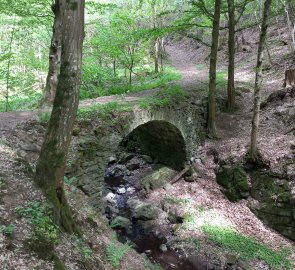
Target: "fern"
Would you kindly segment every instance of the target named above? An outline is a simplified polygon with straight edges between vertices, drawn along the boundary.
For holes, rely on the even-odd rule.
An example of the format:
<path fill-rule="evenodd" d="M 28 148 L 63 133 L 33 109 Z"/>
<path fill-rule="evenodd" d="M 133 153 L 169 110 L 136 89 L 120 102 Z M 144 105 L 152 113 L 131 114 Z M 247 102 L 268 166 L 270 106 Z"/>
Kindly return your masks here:
<path fill-rule="evenodd" d="M 118 246 L 118 242 L 117 244 L 114 240 L 107 246 L 107 259 L 110 264 L 114 267 L 118 267 L 119 266 L 121 261 L 125 254 L 129 252 L 131 248 L 127 241 L 124 245 Z"/>

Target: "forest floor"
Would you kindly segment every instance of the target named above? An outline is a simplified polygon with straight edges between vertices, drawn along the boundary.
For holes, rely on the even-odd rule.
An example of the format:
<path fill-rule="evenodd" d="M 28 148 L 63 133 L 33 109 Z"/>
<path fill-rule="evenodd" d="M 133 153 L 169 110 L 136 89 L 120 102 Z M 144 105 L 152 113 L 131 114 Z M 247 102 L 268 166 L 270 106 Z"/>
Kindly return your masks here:
<path fill-rule="evenodd" d="M 225 159 L 230 155 L 237 159 L 245 155 L 249 147 L 251 125 L 253 94 L 252 87 L 254 80 L 255 52 L 255 46 L 253 42 L 251 52 L 240 52 L 237 56 L 237 69 L 236 73 L 237 89 L 237 102 L 238 108 L 235 114 L 220 112 L 217 120 L 218 140 L 207 140 L 204 145 L 199 148 L 197 152 L 200 157 L 205 157 L 208 161 L 206 165 L 207 172 L 193 184 L 179 181 L 169 193 L 161 189 L 150 194 L 147 200 L 154 203 L 164 196 L 172 196 L 182 198 L 191 197 L 197 205 L 213 208 L 218 214 L 235 226 L 238 232 L 254 238 L 276 249 L 285 248 L 292 248 L 292 257 L 295 262 L 295 247 L 294 242 L 290 241 L 265 225 L 247 207 L 248 200 L 242 200 L 236 204 L 228 201 L 222 192 L 220 186 L 216 183 L 212 158 L 207 153 L 214 149 L 220 154 L 219 159 Z M 19 205 L 36 197 L 42 198 L 38 191 L 25 181 L 26 176 L 23 172 L 17 157 L 17 149 L 5 145 L 5 141 L 9 141 L 16 126 L 32 119 L 37 119 L 41 111 L 37 110 L 28 112 L 16 112 L 0 113 L 0 196 L 0 220 L 13 221 L 16 216 L 14 208 Z M 294 114 L 295 100 L 288 98 L 269 100 L 262 111 L 259 139 L 259 148 L 263 157 L 269 164 L 272 170 L 281 170 L 281 164 L 294 156 L 293 149 L 295 142 L 295 138 L 292 134 L 285 134 L 289 127 L 295 123 Z M 167 46 L 167 52 L 173 64 L 182 75 L 182 80 L 178 84 L 192 96 L 203 96 L 205 92 L 199 92 L 200 85 L 207 85 L 208 69 L 204 61 L 205 56 L 209 53 L 208 49 L 200 47 L 196 49 L 187 41 L 185 40 L 174 45 Z M 24 253 L 22 257 L 14 255 L 14 251 L 24 238 L 24 234 L 29 230 L 22 219 L 16 223 L 19 227 L 16 231 L 16 240 L 8 250 L 7 242 L 0 233 L 0 262 L 4 261 L 0 269 L 15 269 L 19 270 L 32 269 L 36 264 L 36 258 Z M 282 64 L 287 48 L 275 45 L 270 48 L 275 66 L 266 71 L 262 95 L 264 101 L 272 93 L 281 89 L 284 68 Z M 155 94 L 159 89 L 154 89 L 137 93 L 130 93 L 123 96 L 111 96 L 82 101 L 79 106 L 85 107 L 95 104 L 105 104 L 112 101 L 136 103 L 142 97 Z M 129 259 L 125 261 L 125 269 L 128 269 L 128 262 L 135 269 L 143 269 L 133 255 L 129 255 Z M 98 244 L 107 240 L 93 240 L 96 236 L 93 230 L 89 229 L 88 237 Z M 51 269 L 52 265 L 40 260 L 38 269 Z M 75 244 L 64 244 L 65 250 L 71 250 Z M 256 269 L 269 269 L 265 264 L 259 264 Z M 226 63 L 220 64 L 220 69 L 224 69 Z M 103 259 L 99 258 L 97 263 L 101 265 Z M 109 269 L 106 263 L 102 269 Z M 71 256 L 79 256 L 72 251 Z M 71 198 L 74 208 L 76 203 Z M 251 39 L 248 44 L 251 48 Z M 5 268 L 5 263 L 10 266 Z M 83 213 L 79 213 L 82 219 Z M 99 250 L 99 246 L 95 247 Z"/>

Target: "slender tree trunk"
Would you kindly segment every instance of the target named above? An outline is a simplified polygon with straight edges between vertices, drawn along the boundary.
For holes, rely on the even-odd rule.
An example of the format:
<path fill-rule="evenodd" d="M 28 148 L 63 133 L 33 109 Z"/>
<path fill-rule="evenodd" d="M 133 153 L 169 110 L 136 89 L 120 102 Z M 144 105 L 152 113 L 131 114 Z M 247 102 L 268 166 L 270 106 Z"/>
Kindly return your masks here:
<path fill-rule="evenodd" d="M 287 23 L 289 30 L 292 41 L 292 48 L 294 52 L 295 50 L 295 39 L 292 25 L 290 16 L 288 7 L 288 3 L 284 0 L 284 7 L 286 15 Z M 295 30 L 295 23 L 294 25 L 294 32 Z"/>
<path fill-rule="evenodd" d="M 159 57 L 160 59 L 159 52 L 160 52 L 159 47 L 159 40 L 158 37 L 155 41 L 154 46 L 154 51 L 155 57 L 154 55 L 155 67 L 155 73 L 159 73 Z"/>
<path fill-rule="evenodd" d="M 68 232 L 78 232 L 78 228 L 73 220 L 71 210 L 68 204 L 65 196 L 63 180 L 67 154 L 79 101 L 81 78 L 82 48 L 84 33 L 84 0 L 74 0 L 70 1 L 64 0 L 59 0 L 59 9 L 61 16 L 62 25 L 61 30 L 62 34 L 61 39 L 61 65 L 59 78 L 51 116 L 37 164 L 36 169 L 35 181 L 43 190 L 47 198 L 52 205 L 53 209 L 53 217 L 55 222 Z"/>
<path fill-rule="evenodd" d="M 115 77 L 116 75 L 116 59 L 114 59 L 113 62 L 113 71 Z"/>
<path fill-rule="evenodd" d="M 9 56 L 7 65 L 6 80 L 6 86 L 5 103 L 5 107 L 6 113 L 9 109 L 9 99 L 10 81 L 10 76 L 11 60 L 12 56 L 11 55 L 12 51 L 12 47 L 15 33 L 15 20 L 14 23 L 10 38 L 9 49 Z"/>
<path fill-rule="evenodd" d="M 161 39 L 160 54 L 160 67 L 161 65 L 160 69 L 163 73 L 164 70 L 164 66 L 163 59 L 164 61 L 165 49 L 164 42 L 165 40 L 163 36 Z"/>
<path fill-rule="evenodd" d="M 49 58 L 49 68 L 45 88 L 44 97 L 42 102 L 42 106 L 52 106 L 55 97 L 58 81 L 58 77 L 60 72 L 61 38 L 61 28 L 62 30 L 61 23 L 62 23 L 61 19 L 60 0 L 55 0 L 55 3 L 51 6 L 55 16 L 54 19 L 53 30 L 50 49 Z"/>
<path fill-rule="evenodd" d="M 262 78 L 262 73 L 263 55 L 265 47 L 268 24 L 268 21 L 270 10 L 272 0 L 265 0 L 264 5 L 263 15 L 260 35 L 258 47 L 257 59 L 256 70 L 256 74 L 254 92 L 254 106 L 252 122 L 251 140 L 250 151 L 250 157 L 252 162 L 256 162 L 258 158 L 258 150 L 257 143 L 259 123 L 260 103 L 260 91 L 262 84 L 263 76 Z"/>
<path fill-rule="evenodd" d="M 228 108 L 229 112 L 234 112 L 235 108 L 235 88 L 234 84 L 235 62 L 235 11 L 234 0 L 227 0 L 228 6 L 229 21 L 228 19 L 229 24 L 228 49 L 229 60 L 228 71 L 228 85 L 227 83 Z"/>
<path fill-rule="evenodd" d="M 131 62 L 129 73 L 129 84 L 131 88 L 132 85 L 132 75 L 134 62 L 132 57 Z"/>
<path fill-rule="evenodd" d="M 208 123 L 208 136 L 211 137 L 216 137 L 216 81 L 216 73 L 217 57 L 218 45 L 219 31 L 219 27 L 221 8 L 221 0 L 215 0 L 215 7 L 213 24 L 212 37 L 212 41 L 210 58 L 209 81 L 209 90 Z"/>

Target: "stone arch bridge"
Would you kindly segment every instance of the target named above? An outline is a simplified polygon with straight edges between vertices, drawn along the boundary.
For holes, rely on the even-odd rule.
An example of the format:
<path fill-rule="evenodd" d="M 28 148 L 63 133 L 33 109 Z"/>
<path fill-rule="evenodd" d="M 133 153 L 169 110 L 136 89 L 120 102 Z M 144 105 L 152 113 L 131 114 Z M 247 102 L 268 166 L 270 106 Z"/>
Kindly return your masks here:
<path fill-rule="evenodd" d="M 82 190 L 90 196 L 94 206 L 100 207 L 100 199 L 104 183 L 104 172 L 111 156 L 114 156 L 120 147 L 125 147 L 131 152 L 141 152 L 159 160 L 160 162 L 176 169 L 182 169 L 192 155 L 197 146 L 201 144 L 205 134 L 205 124 L 206 108 L 188 106 L 180 108 L 161 108 L 145 110 L 136 108 L 129 112 L 125 112 L 113 119 L 111 124 L 106 122 L 89 123 L 85 123 L 77 137 L 75 150 L 77 148 L 76 159 L 68 170 L 69 177 L 72 175 L 77 177 L 78 185 Z"/>

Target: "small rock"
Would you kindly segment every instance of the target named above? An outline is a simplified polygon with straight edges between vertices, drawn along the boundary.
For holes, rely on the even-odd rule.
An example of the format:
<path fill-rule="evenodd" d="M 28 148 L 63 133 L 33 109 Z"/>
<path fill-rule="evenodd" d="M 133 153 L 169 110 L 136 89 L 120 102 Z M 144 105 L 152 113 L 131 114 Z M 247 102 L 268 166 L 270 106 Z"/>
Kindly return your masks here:
<path fill-rule="evenodd" d="M 116 195 L 114 193 L 110 192 L 103 198 L 103 201 L 111 204 L 116 205 Z"/>
<path fill-rule="evenodd" d="M 126 188 L 124 187 L 120 187 L 117 189 L 117 193 L 120 194 L 125 194 L 126 192 Z"/>
<path fill-rule="evenodd" d="M 168 183 L 163 187 L 165 189 L 163 190 L 170 191 L 174 189 L 172 188 L 174 188 L 172 184 Z"/>
<path fill-rule="evenodd" d="M 190 176 L 185 176 L 184 180 L 187 182 L 193 182 L 197 179 L 197 175 L 198 174 L 194 173 Z"/>
<path fill-rule="evenodd" d="M 118 159 L 114 156 L 111 156 L 109 159 L 109 164 L 114 164 L 117 160 Z"/>
<path fill-rule="evenodd" d="M 167 252 L 168 250 L 167 246 L 165 244 L 161 244 L 159 248 L 162 252 Z"/>
<path fill-rule="evenodd" d="M 126 163 L 134 157 L 135 157 L 135 154 L 133 153 L 122 153 L 120 154 L 119 163 L 124 164 Z"/>
<path fill-rule="evenodd" d="M 234 254 L 227 254 L 226 257 L 226 261 L 227 265 L 230 265 L 231 266 L 236 264 L 238 260 L 238 256 Z"/>
<path fill-rule="evenodd" d="M 126 191 L 128 192 L 126 193 L 132 194 L 136 192 L 134 191 L 136 191 L 134 187 L 128 187 Z"/>
<path fill-rule="evenodd" d="M 138 169 L 140 166 L 140 162 L 136 161 L 137 162 L 134 162 L 127 164 L 127 169 L 131 171 Z"/>
<path fill-rule="evenodd" d="M 146 155 L 142 155 L 142 157 L 145 162 L 149 164 L 152 164 L 153 162 L 153 160 L 150 156 Z"/>

